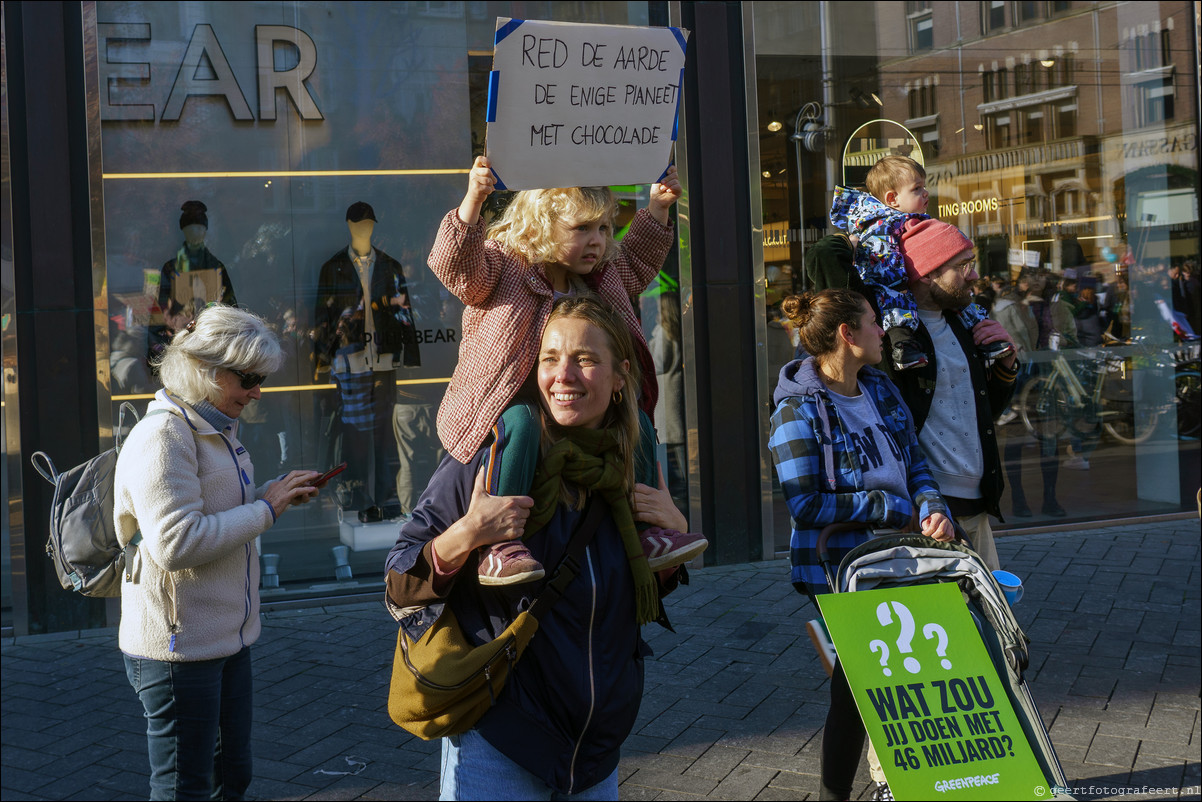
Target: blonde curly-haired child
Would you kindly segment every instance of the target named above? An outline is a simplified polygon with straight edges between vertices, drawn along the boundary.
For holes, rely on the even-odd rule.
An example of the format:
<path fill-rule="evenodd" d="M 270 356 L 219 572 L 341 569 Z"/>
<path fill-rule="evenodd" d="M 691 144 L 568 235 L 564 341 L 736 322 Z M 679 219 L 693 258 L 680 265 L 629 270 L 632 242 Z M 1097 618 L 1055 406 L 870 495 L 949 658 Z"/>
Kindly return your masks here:
<path fill-rule="evenodd" d="M 438 413 L 438 433 L 449 454 L 466 464 L 490 435 L 506 446 L 486 461 L 486 489 L 494 496 L 526 496 L 533 480 L 542 434 L 531 400 L 521 392 L 535 366 L 543 328 L 557 299 L 592 292 L 619 313 L 629 328 L 638 353 L 641 382 L 639 401 L 642 436 L 653 447 L 654 433 L 647 415 L 654 410 L 657 394 L 654 364 L 630 300 L 642 293 L 659 272 L 672 245 L 674 230 L 667 214 L 682 192 L 674 165 L 651 187 L 648 208 L 639 210 L 622 242 L 614 241 L 615 198 L 607 188 L 564 188 L 519 191 L 486 233 L 481 214 L 485 200 L 496 189 L 496 177 L 486 156 L 475 159 L 463 203 L 443 218 L 428 264 L 437 277 L 465 304 L 459 360 Z M 684 532 L 688 525 L 665 490 L 661 470 L 659 488 L 636 484 L 633 508 L 637 520 L 653 526 L 640 534 L 651 570 L 670 569 L 699 555 L 709 544 L 702 535 Z M 481 585 L 508 585 L 540 579 L 545 571 L 518 539 L 491 546 L 479 557 L 478 572 Z"/>

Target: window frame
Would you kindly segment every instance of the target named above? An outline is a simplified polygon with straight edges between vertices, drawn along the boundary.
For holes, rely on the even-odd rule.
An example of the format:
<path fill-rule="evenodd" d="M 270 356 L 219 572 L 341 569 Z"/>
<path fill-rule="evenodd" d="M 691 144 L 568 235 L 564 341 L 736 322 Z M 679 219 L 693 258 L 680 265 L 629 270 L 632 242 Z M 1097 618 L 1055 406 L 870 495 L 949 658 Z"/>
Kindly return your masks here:
<path fill-rule="evenodd" d="M 981 36 L 986 36 L 1006 30 L 1009 26 L 1007 24 L 1007 8 L 1009 4 L 1008 0 L 981 0 L 980 5 Z M 1000 12 L 1000 21 L 995 24 L 993 17 L 995 12 Z"/>
<path fill-rule="evenodd" d="M 933 13 L 929 7 L 925 9 L 917 11 L 907 16 L 907 27 L 909 50 L 911 54 L 926 52 L 934 49 Z M 919 26 L 926 22 L 929 26 L 929 32 L 924 35 L 930 41 L 924 45 L 919 45 Z"/>

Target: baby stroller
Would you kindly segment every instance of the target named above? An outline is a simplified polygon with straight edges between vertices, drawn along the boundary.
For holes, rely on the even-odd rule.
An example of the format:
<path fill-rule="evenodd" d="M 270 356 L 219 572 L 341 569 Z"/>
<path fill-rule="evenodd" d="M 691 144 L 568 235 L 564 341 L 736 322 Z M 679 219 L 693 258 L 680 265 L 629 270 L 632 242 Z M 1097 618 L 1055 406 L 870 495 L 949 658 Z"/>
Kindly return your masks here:
<path fill-rule="evenodd" d="M 956 583 L 1035 756 L 1050 787 L 1066 788 L 1067 781 L 1053 745 L 1024 678 L 1028 662 L 1028 638 L 1019 625 L 997 582 L 957 527 L 958 542 L 946 543 L 916 534 L 891 534 L 873 538 L 849 551 L 833 576 L 825 543 L 833 532 L 864 528 L 862 524 L 833 524 L 823 530 L 818 538 L 817 555 L 833 592 L 840 593 L 913 585 L 952 582 Z M 1071 798 L 1058 793 L 1057 799 Z"/>

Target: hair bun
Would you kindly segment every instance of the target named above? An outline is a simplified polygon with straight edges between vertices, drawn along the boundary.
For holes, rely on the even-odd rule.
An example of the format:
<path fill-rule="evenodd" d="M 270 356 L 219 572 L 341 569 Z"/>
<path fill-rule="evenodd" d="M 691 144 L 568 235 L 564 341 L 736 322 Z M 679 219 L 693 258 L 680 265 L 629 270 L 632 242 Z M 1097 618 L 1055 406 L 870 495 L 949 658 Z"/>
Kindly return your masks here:
<path fill-rule="evenodd" d="M 802 295 L 792 295 L 785 298 L 781 303 L 781 311 L 794 326 L 804 326 L 812 312 L 813 293 L 806 293 Z"/>
<path fill-rule="evenodd" d="M 801 343 L 809 354 L 815 357 L 821 357 L 834 351 L 838 343 L 837 335 L 840 325 L 847 324 L 852 330 L 858 330 L 867 302 L 863 295 L 851 289 L 828 289 L 790 297 L 792 314 L 790 321 L 796 328 Z"/>

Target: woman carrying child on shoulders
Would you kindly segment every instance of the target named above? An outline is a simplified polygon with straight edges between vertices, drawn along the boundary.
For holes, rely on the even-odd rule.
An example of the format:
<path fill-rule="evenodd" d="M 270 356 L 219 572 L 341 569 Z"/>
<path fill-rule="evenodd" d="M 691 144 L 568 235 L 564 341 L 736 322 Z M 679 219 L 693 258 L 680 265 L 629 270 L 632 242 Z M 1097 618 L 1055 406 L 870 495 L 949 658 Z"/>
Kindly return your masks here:
<path fill-rule="evenodd" d="M 477 157 L 470 173 L 469 186 L 461 205 L 444 216 L 428 261 L 431 271 L 465 304 L 459 360 L 438 413 L 438 433 L 449 455 L 467 464 L 489 437 L 505 446 L 490 453 L 487 469 L 489 494 L 507 496 L 528 496 L 539 454 L 540 429 L 537 409 L 528 399 L 516 400 L 535 366 L 541 334 L 558 299 L 593 292 L 622 318 L 632 338 L 642 383 L 623 392 L 634 393 L 643 419 L 643 435 L 654 446 L 654 433 L 647 416 L 654 408 L 657 396 L 654 364 L 630 300 L 644 291 L 660 270 L 675 238 L 667 213 L 682 193 L 674 165 L 651 187 L 648 208 L 638 212 L 621 244 L 612 237 L 617 202 L 607 188 L 568 188 L 529 190 L 517 193 L 499 219 L 486 232 L 481 213 L 485 200 L 495 190 L 496 180 L 486 157 Z M 477 561 L 481 584 L 504 585 L 539 580 L 545 571 L 518 539 L 487 548 Z M 709 543 L 702 536 L 660 527 L 665 521 L 641 518 L 642 523 L 659 525 L 643 532 L 641 539 L 650 568 L 656 571 L 677 566 L 701 553 Z M 657 494 L 662 490 L 639 485 L 637 492 Z"/>
<path fill-rule="evenodd" d="M 673 584 L 673 576 L 656 578 L 641 550 L 635 519 L 660 516 L 666 525 L 686 526 L 669 497 L 642 498 L 634 480 L 654 481 L 654 452 L 640 436 L 640 417 L 630 388 L 640 382 L 631 338 L 622 318 L 596 297 L 582 294 L 556 306 L 542 336 L 536 373 L 536 415 L 543 445 L 530 498 L 501 497 L 485 491 L 491 451 L 508 448 L 505 442 L 488 442 L 466 463 L 445 457 L 401 533 L 386 562 L 388 598 L 401 625 L 414 641 L 421 639 L 438 617 L 451 610 L 473 646 L 496 639 L 542 592 L 535 586 L 485 587 L 472 569 L 471 556 L 492 542 L 506 542 L 525 534 L 533 552 L 550 566 L 578 559 L 579 570 L 557 601 L 539 619 L 539 627 L 487 712 L 468 731 L 442 739 L 441 800 L 617 800 L 619 750 L 635 724 L 642 698 L 646 649 L 639 625 Z M 565 558 L 590 504 L 602 506 L 598 527 L 577 558 Z"/>

